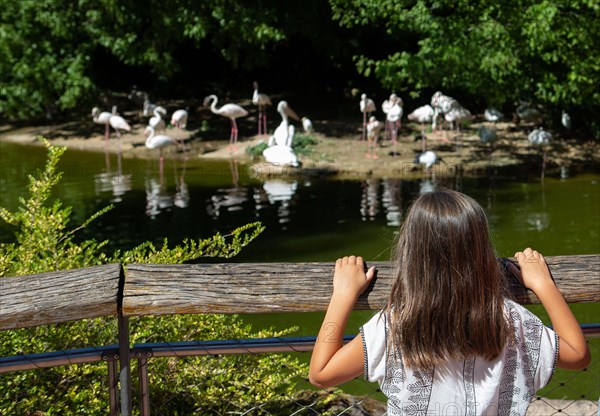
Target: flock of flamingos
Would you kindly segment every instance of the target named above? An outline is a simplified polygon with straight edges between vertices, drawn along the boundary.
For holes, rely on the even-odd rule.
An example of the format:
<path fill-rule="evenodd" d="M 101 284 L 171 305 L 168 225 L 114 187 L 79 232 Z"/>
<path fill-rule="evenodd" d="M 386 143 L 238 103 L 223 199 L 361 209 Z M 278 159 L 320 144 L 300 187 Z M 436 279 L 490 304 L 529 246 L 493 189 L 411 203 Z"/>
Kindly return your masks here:
<path fill-rule="evenodd" d="M 416 157 L 415 162 L 423 165 L 427 169 L 443 160 L 432 151 L 426 149 L 425 123 L 431 123 L 431 130 L 437 129 L 440 119 L 459 132 L 465 122 L 473 119 L 473 115 L 455 99 L 438 91 L 431 97 L 431 103 L 417 108 L 406 116 L 408 120 L 420 123 L 421 133 L 416 140 L 422 140 L 422 153 Z M 394 147 L 396 144 L 403 114 L 403 100 L 393 92 L 380 106 L 386 120 L 380 121 L 373 115 L 377 109 L 375 102 L 365 94 L 361 95 L 359 106 L 362 117 L 362 139 L 367 142 L 366 158 L 377 159 L 376 149 L 383 133 Z M 268 146 L 263 153 L 266 161 L 275 164 L 296 166 L 300 165 L 292 147 L 295 131 L 294 125 L 290 123 L 289 117 L 301 123 L 305 132 L 312 133 L 314 129 L 311 120 L 306 117 L 300 118 L 290 107 L 286 101 L 279 101 L 277 108 L 282 120 L 268 141 Z M 146 139 L 145 144 L 148 149 L 159 149 L 159 157 L 162 165 L 162 149 L 167 146 L 177 144 L 183 148 L 183 142 L 165 134 L 167 109 L 151 102 L 146 92 L 136 90 L 135 86 L 128 98 L 142 104 L 142 115 L 150 118 L 144 132 Z M 204 99 L 204 106 L 209 108 L 215 114 L 228 118 L 232 122 L 228 150 L 235 149 L 238 138 L 237 119 L 249 115 L 248 111 L 238 104 L 228 103 L 218 108 L 218 97 L 212 93 Z M 92 109 L 93 122 L 105 126 L 105 141 L 108 142 L 111 126 L 115 132 L 120 146 L 121 132 L 131 130 L 129 123 L 118 113 L 115 105 L 111 112 L 101 111 L 97 106 Z M 258 135 L 267 134 L 267 107 L 272 105 L 271 97 L 259 91 L 258 84 L 254 81 L 253 88 L 252 104 L 258 107 Z M 516 108 L 516 115 L 520 120 L 540 126 L 544 118 L 540 110 L 525 103 Z M 528 134 L 529 144 L 543 148 L 545 161 L 547 147 L 551 144 L 552 134 L 541 127 L 537 127 Z M 189 112 L 185 109 L 178 109 L 171 114 L 170 125 L 182 130 L 186 128 Z M 496 129 L 482 126 L 479 131 L 480 142 L 493 145 L 497 138 Z M 503 114 L 495 108 L 488 108 L 484 113 L 485 120 L 494 124 L 504 118 Z M 566 129 L 571 127 L 570 116 L 563 111 L 561 122 Z"/>

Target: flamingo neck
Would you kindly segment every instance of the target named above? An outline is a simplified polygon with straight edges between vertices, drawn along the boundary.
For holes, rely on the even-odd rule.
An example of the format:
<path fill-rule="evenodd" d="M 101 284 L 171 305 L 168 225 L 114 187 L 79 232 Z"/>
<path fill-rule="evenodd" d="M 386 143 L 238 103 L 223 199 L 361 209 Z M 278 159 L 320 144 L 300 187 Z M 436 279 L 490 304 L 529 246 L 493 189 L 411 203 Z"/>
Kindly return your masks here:
<path fill-rule="evenodd" d="M 218 100 L 218 98 L 214 95 L 212 95 L 208 97 L 212 102 L 210 107 L 212 112 L 216 114 L 218 114 L 218 109 L 216 108 Z"/>
<path fill-rule="evenodd" d="M 147 137 L 146 142 L 147 147 L 149 144 L 150 146 L 151 141 L 153 138 L 155 134 L 155 129 L 151 126 L 150 126 L 146 128 L 150 131 L 150 135 Z"/>

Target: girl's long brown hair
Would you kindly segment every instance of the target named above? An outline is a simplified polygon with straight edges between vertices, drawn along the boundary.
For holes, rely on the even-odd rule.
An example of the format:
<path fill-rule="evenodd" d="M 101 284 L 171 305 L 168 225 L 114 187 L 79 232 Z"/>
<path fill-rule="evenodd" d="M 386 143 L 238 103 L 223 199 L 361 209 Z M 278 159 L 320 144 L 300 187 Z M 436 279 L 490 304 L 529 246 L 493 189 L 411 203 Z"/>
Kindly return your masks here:
<path fill-rule="evenodd" d="M 509 336 L 509 327 L 503 312 L 503 299 L 507 292 L 504 278 L 489 237 L 487 219 L 481 206 L 471 198 L 461 193 L 446 189 L 441 189 L 420 196 L 412 205 L 401 227 L 395 255 L 397 274 L 387 305 L 384 309 L 389 321 L 388 352 L 399 351 L 405 366 L 418 370 L 425 370 L 446 362 L 450 359 L 461 359 L 478 356 L 489 360 L 499 356 Z"/>

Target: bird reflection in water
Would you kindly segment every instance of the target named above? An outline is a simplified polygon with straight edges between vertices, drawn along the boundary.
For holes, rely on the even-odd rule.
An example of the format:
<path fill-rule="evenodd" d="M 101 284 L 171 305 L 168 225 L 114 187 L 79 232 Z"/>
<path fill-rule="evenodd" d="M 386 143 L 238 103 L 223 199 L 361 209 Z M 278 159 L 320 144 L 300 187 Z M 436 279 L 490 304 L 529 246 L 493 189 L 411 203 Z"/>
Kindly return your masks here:
<path fill-rule="evenodd" d="M 379 211 L 379 179 L 369 179 L 362 182 L 362 192 L 360 208 L 361 217 L 363 221 L 369 220 L 371 221 L 375 220 L 377 215 Z"/>
<path fill-rule="evenodd" d="M 266 194 L 270 205 L 278 205 L 277 212 L 280 224 L 284 224 L 290 222 L 290 202 L 294 196 L 297 189 L 297 181 L 290 182 L 286 182 L 282 180 L 266 180 L 263 184 L 263 189 Z"/>
<path fill-rule="evenodd" d="M 105 161 L 105 171 L 95 175 L 94 178 L 96 196 L 106 192 L 111 192 L 113 196 L 112 202 L 116 203 L 122 201 L 122 197 L 124 194 L 132 189 L 131 178 L 131 174 L 124 175 L 122 172 L 122 155 L 120 149 L 117 153 L 117 167 L 115 171 L 111 170 L 110 155 L 108 148 L 105 147 L 104 153 Z"/>
<path fill-rule="evenodd" d="M 248 200 L 248 190 L 244 187 L 239 187 L 239 172 L 238 161 L 230 158 L 229 164 L 233 187 L 227 188 L 220 188 L 217 190 L 217 194 L 211 196 L 206 205 L 207 213 L 214 219 L 218 218 L 222 213 L 222 211 L 229 212 L 239 211 L 243 209 L 243 203 Z"/>
<path fill-rule="evenodd" d="M 176 190 L 174 197 L 174 205 L 179 208 L 187 208 L 189 204 L 189 199 L 190 199 L 188 186 L 185 181 L 186 168 L 187 158 L 184 158 L 182 165 L 181 172 L 178 172 L 176 168 L 175 172 L 175 176 Z"/>
<path fill-rule="evenodd" d="M 146 178 L 145 184 L 146 196 L 146 209 L 145 211 L 146 215 L 153 219 L 163 211 L 173 206 L 173 195 L 168 190 L 163 181 L 157 180 L 154 178 Z"/>
<path fill-rule="evenodd" d="M 388 226 L 398 227 L 401 222 L 401 187 L 402 183 L 400 179 L 394 178 L 387 178 L 383 180 L 383 186 L 382 203 L 386 212 L 386 218 Z"/>

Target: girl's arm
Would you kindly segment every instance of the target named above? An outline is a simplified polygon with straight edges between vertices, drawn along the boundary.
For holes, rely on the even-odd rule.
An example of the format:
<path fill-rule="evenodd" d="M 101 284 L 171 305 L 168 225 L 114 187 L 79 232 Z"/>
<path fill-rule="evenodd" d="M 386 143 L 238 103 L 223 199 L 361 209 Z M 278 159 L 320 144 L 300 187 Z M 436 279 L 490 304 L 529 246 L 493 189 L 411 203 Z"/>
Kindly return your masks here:
<path fill-rule="evenodd" d="M 359 296 L 368 286 L 375 274 L 375 268 L 371 267 L 365 274 L 364 269 L 364 262 L 362 257 L 348 256 L 336 261 L 333 285 L 333 292 L 330 303 L 316 341 L 310 364 L 309 379 L 312 384 L 319 387 L 327 387 L 337 385 L 350 380 L 360 375 L 363 371 L 363 346 L 360 334 L 344 347 L 343 338 L 348 318 Z"/>
<path fill-rule="evenodd" d="M 559 335 L 559 354 L 557 364 L 559 368 L 571 369 L 575 370 L 585 368 L 591 362 L 591 355 L 583 333 L 578 322 L 553 281 L 543 255 L 527 247 L 523 252 L 517 252 L 515 256 L 521 269 L 521 276 L 525 287 L 532 290 L 541 301 L 550 318 L 554 331 Z"/>

